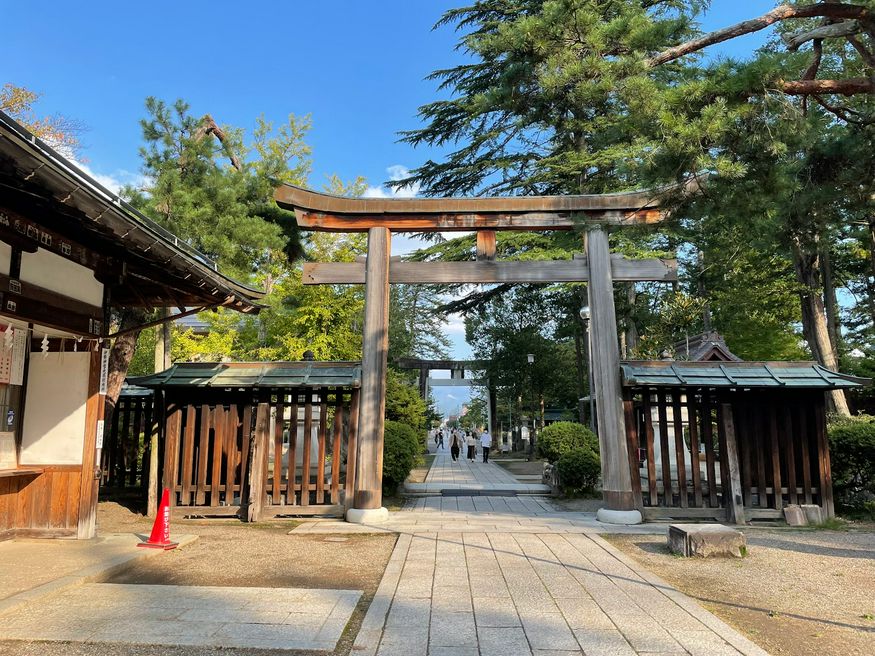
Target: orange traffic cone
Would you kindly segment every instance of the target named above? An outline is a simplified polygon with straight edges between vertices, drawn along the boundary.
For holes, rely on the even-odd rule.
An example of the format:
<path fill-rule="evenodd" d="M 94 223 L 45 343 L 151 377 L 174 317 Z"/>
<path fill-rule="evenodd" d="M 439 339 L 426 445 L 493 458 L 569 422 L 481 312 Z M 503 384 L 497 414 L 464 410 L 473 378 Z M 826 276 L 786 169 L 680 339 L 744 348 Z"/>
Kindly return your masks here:
<path fill-rule="evenodd" d="M 170 530 L 169 526 L 170 522 L 169 489 L 164 489 L 154 524 L 149 538 L 146 542 L 142 542 L 137 545 L 139 547 L 168 550 L 176 548 L 179 544 L 170 541 Z"/>

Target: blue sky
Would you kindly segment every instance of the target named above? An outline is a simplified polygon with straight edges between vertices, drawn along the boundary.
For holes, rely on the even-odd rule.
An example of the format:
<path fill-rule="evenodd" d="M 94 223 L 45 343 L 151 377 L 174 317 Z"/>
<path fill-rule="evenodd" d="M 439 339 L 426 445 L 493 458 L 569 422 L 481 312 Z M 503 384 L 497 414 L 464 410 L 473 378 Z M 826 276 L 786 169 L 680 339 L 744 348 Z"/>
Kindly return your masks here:
<path fill-rule="evenodd" d="M 446 9 L 466 4 L 463 0 L 424 0 L 249 2 L 188 0 L 140 2 L 86 1 L 59 11 L 58 4 L 39 0 L 18 1 L 0 0 L 0 14 L 6 27 L 0 48 L 4 69 L 0 83 L 11 82 L 44 94 L 37 109 L 43 114 L 60 113 L 87 126 L 82 154 L 90 170 L 107 183 L 132 181 L 139 170 L 140 120 L 145 97 L 152 95 L 169 101 L 184 97 L 195 115 L 210 113 L 218 122 L 251 129 L 259 115 L 281 123 L 289 113 L 312 116 L 313 128 L 308 137 L 315 160 L 310 185 L 320 187 L 330 173 L 347 180 L 363 175 L 376 189 L 401 167 L 410 168 L 441 153 L 396 143 L 398 130 L 418 128 L 417 107 L 437 98 L 435 84 L 424 79 L 432 70 L 454 66 L 462 57 L 453 50 L 457 35 L 452 28 L 430 29 Z M 714 29 L 761 14 L 775 5 L 772 0 L 714 0 L 702 27 Z M 742 56 L 764 42 L 765 31 L 713 48 L 709 53 Z M 458 320 L 448 327 L 456 358 L 470 355 Z"/>

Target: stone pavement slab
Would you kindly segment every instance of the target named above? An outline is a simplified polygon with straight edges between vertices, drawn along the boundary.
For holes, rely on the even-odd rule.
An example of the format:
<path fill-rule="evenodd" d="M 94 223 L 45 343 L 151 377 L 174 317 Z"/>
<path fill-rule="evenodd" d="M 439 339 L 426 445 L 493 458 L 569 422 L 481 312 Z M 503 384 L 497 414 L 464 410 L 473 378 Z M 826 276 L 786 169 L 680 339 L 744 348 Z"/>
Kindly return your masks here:
<path fill-rule="evenodd" d="M 102 581 L 143 559 L 156 557 L 164 552 L 160 550 L 136 548 L 145 537 L 132 534 L 111 534 L 90 540 L 71 540 L 17 539 L 0 543 L 0 585 L 0 614 L 32 601 L 85 583 Z M 197 540 L 196 535 L 173 535 L 181 548 Z"/>
<path fill-rule="evenodd" d="M 131 644 L 278 649 L 301 649 L 330 651 L 334 649 L 361 595 L 361 591 L 293 588 L 253 588 L 119 584 L 92 583 L 68 589 L 46 600 L 21 606 L 4 614 L 0 629 L 0 639 L 122 643 Z"/>
<path fill-rule="evenodd" d="M 641 654 L 731 655 L 764 656 L 765 652 L 669 585 L 647 573 L 596 534 L 555 532 L 539 533 L 437 531 L 402 534 L 353 651 L 364 656 L 389 656 L 393 654 L 450 654 L 534 656 L 585 654 L 589 656 L 633 656 Z"/>

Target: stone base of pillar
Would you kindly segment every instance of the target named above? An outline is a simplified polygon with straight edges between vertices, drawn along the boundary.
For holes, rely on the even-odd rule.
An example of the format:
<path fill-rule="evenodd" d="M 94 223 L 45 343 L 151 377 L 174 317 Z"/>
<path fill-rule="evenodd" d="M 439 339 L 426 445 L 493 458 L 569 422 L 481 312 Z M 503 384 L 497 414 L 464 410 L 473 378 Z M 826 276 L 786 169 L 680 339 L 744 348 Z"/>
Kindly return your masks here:
<path fill-rule="evenodd" d="M 345 518 L 347 522 L 359 524 L 372 524 L 385 523 L 389 517 L 389 511 L 384 507 L 373 509 L 359 509 L 351 508 L 347 510 Z"/>
<path fill-rule="evenodd" d="M 597 521 L 604 523 L 618 525 L 628 525 L 641 524 L 643 520 L 641 513 L 637 510 L 613 510 L 605 508 L 600 508 L 597 513 Z"/>

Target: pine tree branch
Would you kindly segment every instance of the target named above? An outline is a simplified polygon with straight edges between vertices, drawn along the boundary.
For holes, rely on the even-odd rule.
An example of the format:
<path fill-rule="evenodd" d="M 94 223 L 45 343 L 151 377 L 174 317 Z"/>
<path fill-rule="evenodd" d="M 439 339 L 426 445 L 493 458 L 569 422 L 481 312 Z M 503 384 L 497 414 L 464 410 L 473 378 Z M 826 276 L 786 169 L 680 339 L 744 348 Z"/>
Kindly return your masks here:
<path fill-rule="evenodd" d="M 863 44 L 856 36 L 851 35 L 846 37 L 848 41 L 858 52 L 869 67 L 875 69 L 875 53 L 867 49 Z"/>
<path fill-rule="evenodd" d="M 859 77 L 842 80 L 814 80 L 778 81 L 778 88 L 787 95 L 802 95 L 833 94 L 850 96 L 858 94 L 875 94 L 875 82 L 870 78 Z"/>
<path fill-rule="evenodd" d="M 668 49 L 647 60 L 646 65 L 651 68 L 670 62 L 688 54 L 699 51 L 709 46 L 764 29 L 777 22 L 799 18 L 826 17 L 839 20 L 854 19 L 866 21 L 871 18 L 871 11 L 864 6 L 832 2 L 824 2 L 810 5 L 781 5 L 759 17 L 717 30 Z"/>
<path fill-rule="evenodd" d="M 789 51 L 796 51 L 802 45 L 808 41 L 851 36 L 863 31 L 863 27 L 859 20 L 846 20 L 817 27 L 813 29 L 800 32 L 782 37 Z"/>
<path fill-rule="evenodd" d="M 239 159 L 233 151 L 225 133 L 217 124 L 210 114 L 206 114 L 201 120 L 200 124 L 194 136 L 197 140 L 211 133 L 219 141 L 231 164 L 237 171 L 241 171 L 242 167 Z"/>

